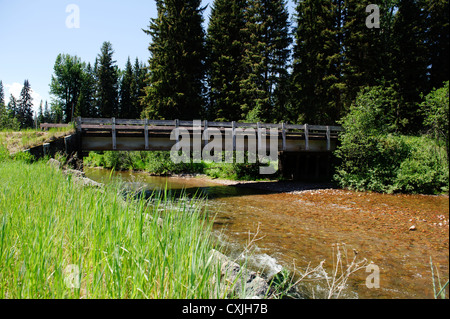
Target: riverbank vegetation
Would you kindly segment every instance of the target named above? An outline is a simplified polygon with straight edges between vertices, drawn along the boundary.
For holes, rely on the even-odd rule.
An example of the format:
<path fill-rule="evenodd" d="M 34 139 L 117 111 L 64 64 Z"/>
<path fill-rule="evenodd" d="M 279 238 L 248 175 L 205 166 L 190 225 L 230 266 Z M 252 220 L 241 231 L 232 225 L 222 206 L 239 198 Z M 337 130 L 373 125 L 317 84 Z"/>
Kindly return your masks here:
<path fill-rule="evenodd" d="M 199 163 L 193 163 L 193 160 L 189 163 L 175 163 L 171 160 L 169 151 L 146 152 L 117 152 L 107 151 L 105 152 L 90 152 L 88 157 L 84 158 L 84 165 L 92 167 L 101 167 L 109 169 L 122 170 L 131 170 L 144 171 L 151 174 L 158 175 L 198 174 L 203 174 L 213 178 L 220 178 L 234 180 L 261 180 L 262 176 L 258 173 L 261 163 L 248 163 L 248 160 L 244 163 L 219 163 L 203 161 Z"/>
<path fill-rule="evenodd" d="M 416 193 L 425 193 L 429 194 L 447 192 L 449 188 L 448 128 L 449 114 L 449 82 L 447 81 L 444 87 L 433 91 L 426 96 L 422 104 L 421 110 L 425 117 L 423 128 L 426 133 L 415 135 L 408 135 L 402 134 L 402 127 L 406 124 L 398 115 L 398 95 L 392 88 L 374 87 L 362 91 L 352 106 L 348 115 L 343 118 L 342 123 L 344 131 L 340 136 L 341 144 L 335 153 L 341 160 L 335 178 L 342 187 L 364 191 Z"/>
<path fill-rule="evenodd" d="M 114 183 L 101 189 L 87 188 L 76 183 L 70 176 L 66 177 L 58 170 L 47 165 L 42 161 L 31 164 L 21 160 L 11 161 L 3 149 L 0 164 L 0 298 L 202 298 L 215 298 L 222 297 L 217 281 L 212 280 L 218 273 L 208 256 L 214 246 L 210 230 L 211 224 L 205 216 L 200 199 L 181 198 L 176 201 L 163 194 L 152 194 L 151 205 L 144 198 L 124 197 L 121 185 Z"/>
<path fill-rule="evenodd" d="M 50 142 L 61 137 L 69 135 L 75 132 L 74 126 L 73 124 L 66 127 L 56 128 L 51 128 L 47 131 L 43 131 L 32 129 L 14 130 L 6 129 L 0 130 L 0 147 L 4 147 L 12 154 L 16 153 L 23 150 L 46 143 Z"/>

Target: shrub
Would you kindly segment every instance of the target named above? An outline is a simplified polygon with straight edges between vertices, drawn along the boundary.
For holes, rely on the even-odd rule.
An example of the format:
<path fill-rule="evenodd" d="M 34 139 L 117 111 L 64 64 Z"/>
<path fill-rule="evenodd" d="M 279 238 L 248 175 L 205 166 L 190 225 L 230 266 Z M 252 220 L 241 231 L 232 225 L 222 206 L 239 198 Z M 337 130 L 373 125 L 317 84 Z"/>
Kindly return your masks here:
<path fill-rule="evenodd" d="M 225 163 L 225 155 L 223 154 L 222 162 L 217 163 L 213 162 L 208 163 L 204 169 L 204 173 L 209 176 L 215 178 L 224 178 L 236 180 L 256 180 L 261 178 L 259 172 L 261 164 L 257 159 L 256 163 L 248 163 L 248 156 L 247 151 L 244 155 L 244 163 L 236 163 L 236 153 L 233 154 L 233 163 Z"/>
<path fill-rule="evenodd" d="M 170 152 L 166 151 L 144 152 L 117 152 L 107 151 L 103 153 L 92 152 L 84 159 L 85 165 L 90 166 L 104 167 L 106 168 L 120 170 L 144 170 L 150 173 L 159 175 L 176 174 L 188 172 L 191 173 L 203 173 L 204 164 L 202 163 L 174 163 L 170 157 Z"/>
<path fill-rule="evenodd" d="M 363 90 L 356 100 L 349 113 L 341 122 L 344 130 L 340 137 L 341 144 L 334 153 L 342 162 L 336 171 L 335 180 L 343 187 L 363 191 L 365 190 L 390 193 L 395 192 L 420 193 L 431 193 L 448 191 L 448 163 L 443 158 L 444 148 L 435 140 L 425 136 L 413 137 L 398 134 L 399 129 L 403 124 L 395 115 L 395 92 L 390 88 L 385 89 L 378 87 Z"/>
<path fill-rule="evenodd" d="M 31 163 L 34 161 L 35 157 L 28 152 L 20 151 L 13 156 L 14 160 L 18 161 L 22 161 L 26 163 Z"/>
<path fill-rule="evenodd" d="M 449 81 L 447 81 L 442 88 L 434 90 L 427 95 L 421 105 L 425 118 L 424 123 L 429 129 L 431 136 L 439 140 L 441 140 L 445 143 L 447 158 L 447 162 L 449 155 Z"/>
<path fill-rule="evenodd" d="M 415 193 L 425 193 L 448 192 L 448 185 L 449 181 L 448 166 L 443 157 L 445 152 L 443 148 L 438 146 L 435 140 L 425 137 L 410 137 L 408 140 L 410 150 L 410 155 L 400 165 L 396 173 L 396 188 L 402 192 Z"/>

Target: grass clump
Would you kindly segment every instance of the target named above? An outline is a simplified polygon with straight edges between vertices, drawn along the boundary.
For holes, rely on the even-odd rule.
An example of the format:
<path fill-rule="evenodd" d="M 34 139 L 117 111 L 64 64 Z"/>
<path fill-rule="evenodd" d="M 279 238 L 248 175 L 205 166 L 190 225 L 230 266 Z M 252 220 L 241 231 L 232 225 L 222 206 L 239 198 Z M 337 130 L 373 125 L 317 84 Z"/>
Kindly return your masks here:
<path fill-rule="evenodd" d="M 0 145 L 6 148 L 11 154 L 52 141 L 58 138 L 75 133 L 74 125 L 72 124 L 67 127 L 55 128 L 51 128 L 47 131 L 43 131 L 32 129 L 27 129 L 18 131 L 8 130 L 0 130 Z"/>
<path fill-rule="evenodd" d="M 220 290 L 212 283 L 217 271 L 209 259 L 209 253 L 213 247 L 210 228 L 211 223 L 202 212 L 198 199 L 184 198 L 173 200 L 163 194 L 153 194 L 150 201 L 130 195 L 124 198 L 121 186 L 117 183 L 100 189 L 79 186 L 70 176 L 66 177 L 59 171 L 41 162 L 30 164 L 23 161 L 2 160 L 0 167 L 0 298 L 187 298 L 217 298 Z"/>

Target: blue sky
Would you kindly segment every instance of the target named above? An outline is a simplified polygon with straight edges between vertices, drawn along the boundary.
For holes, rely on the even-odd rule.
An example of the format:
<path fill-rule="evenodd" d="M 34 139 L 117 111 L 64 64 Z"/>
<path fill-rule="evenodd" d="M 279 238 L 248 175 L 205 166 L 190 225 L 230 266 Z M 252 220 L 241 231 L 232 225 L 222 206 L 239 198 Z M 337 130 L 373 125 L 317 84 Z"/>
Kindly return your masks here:
<path fill-rule="evenodd" d="M 59 52 L 78 56 L 84 61 L 93 63 L 104 41 L 111 41 L 114 51 L 114 58 L 120 68 L 124 67 L 129 55 L 133 62 L 136 57 L 147 63 L 149 57 L 148 46 L 151 38 L 140 30 L 148 27 L 150 19 L 157 16 L 155 0 L 5 0 L 0 0 L 0 31 L 2 29 L 0 53 L 0 79 L 3 83 L 7 103 L 11 93 L 17 98 L 23 85 L 24 80 L 28 79 L 33 90 L 34 106 L 36 110 L 41 99 L 50 103 L 49 86 L 55 60 Z M 76 4 L 79 9 L 79 28 L 68 28 L 66 21 L 73 22 L 73 11 L 66 12 L 67 6 Z M 204 14 L 207 21 L 210 12 L 209 7 Z M 212 0 L 203 0 L 204 5 L 211 4 Z M 291 13 L 293 4 L 289 0 Z"/>

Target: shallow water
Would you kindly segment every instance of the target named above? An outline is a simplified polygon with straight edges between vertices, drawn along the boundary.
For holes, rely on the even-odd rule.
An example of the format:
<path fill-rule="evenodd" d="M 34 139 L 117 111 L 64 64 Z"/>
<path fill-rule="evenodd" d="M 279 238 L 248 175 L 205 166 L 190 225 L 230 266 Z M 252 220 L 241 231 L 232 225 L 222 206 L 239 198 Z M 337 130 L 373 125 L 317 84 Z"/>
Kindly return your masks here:
<path fill-rule="evenodd" d="M 441 278 L 448 279 L 448 261 L 449 253 L 448 238 L 449 196 L 391 195 L 353 192 L 333 189 L 304 191 L 295 194 L 277 193 L 239 186 L 224 186 L 211 181 L 192 178 L 152 177 L 142 173 L 116 172 L 115 176 L 136 188 L 155 189 L 167 187 L 173 190 L 185 189 L 191 195 L 200 192 L 207 195 L 209 212 L 215 216 L 215 229 L 235 258 L 253 238 L 256 252 L 250 260 L 255 267 L 263 267 L 266 274 L 273 274 L 283 266 L 289 269 L 305 269 L 309 264 L 314 267 L 324 260 L 325 269 L 331 273 L 338 243 L 342 253 L 346 253 L 344 260 L 352 261 L 356 254 L 356 260 L 366 259 L 380 268 L 380 288 L 368 289 L 366 279 L 371 273 L 362 269 L 352 275 L 341 297 L 346 298 L 433 298 L 433 286 L 431 277 L 430 258 L 438 267 Z M 107 182 L 111 171 L 95 169 L 85 169 L 87 176 L 99 182 Z M 316 296 L 320 295 L 320 289 L 326 289 L 325 280 L 318 287 L 315 281 L 307 287 L 314 287 Z M 409 230 L 414 225 L 417 230 Z"/>

